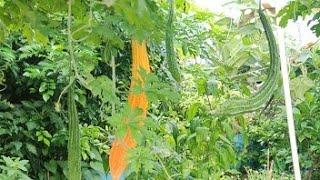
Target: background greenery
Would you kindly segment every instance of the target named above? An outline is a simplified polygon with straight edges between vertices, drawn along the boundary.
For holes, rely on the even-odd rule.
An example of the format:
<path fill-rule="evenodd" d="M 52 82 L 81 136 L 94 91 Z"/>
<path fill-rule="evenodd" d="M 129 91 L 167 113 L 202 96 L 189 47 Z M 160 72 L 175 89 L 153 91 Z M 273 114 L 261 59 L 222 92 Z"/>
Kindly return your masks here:
<path fill-rule="evenodd" d="M 149 57 L 152 65 L 152 74 L 146 76 L 147 84 L 145 89 L 151 102 L 145 126 L 138 130 L 135 121 L 130 123 L 135 133 L 139 146 L 130 152 L 129 170 L 125 173 L 128 179 L 234 179 L 238 178 L 265 179 L 271 175 L 276 179 L 292 178 L 292 168 L 283 96 L 281 86 L 265 109 L 253 113 L 231 117 L 214 117 L 209 112 L 230 97 L 246 97 L 257 90 L 266 77 L 269 60 L 267 43 L 256 10 L 258 6 L 252 0 L 234 2 L 243 13 L 238 21 L 202 10 L 189 0 L 176 0 L 175 35 L 175 45 L 182 76 L 182 83 L 176 83 L 168 70 L 165 51 L 165 28 L 168 12 L 168 5 L 166 1 L 161 0 L 115 1 L 81 0 L 73 2 L 73 22 L 72 27 L 75 53 L 77 61 L 76 100 L 79 113 L 81 135 L 82 179 L 104 179 L 108 170 L 108 153 L 112 142 L 116 136 L 121 136 L 127 127 L 118 123 L 127 117 L 135 118 L 137 113 L 130 113 L 126 104 L 127 95 L 129 90 L 131 53 L 129 40 L 132 36 L 148 40 Z M 28 1 L 14 0 L 0 0 L 0 154 L 0 179 L 65 179 L 67 172 L 67 117 L 66 106 L 67 98 L 63 91 L 68 84 L 68 69 L 69 55 L 67 51 L 67 3 L 63 0 L 32 0 Z M 305 179 L 320 179 L 320 135 L 320 47 L 318 42 L 302 48 L 288 37 L 287 50 L 290 61 L 290 74 L 302 174 Z M 274 18 L 280 18 L 280 26 L 286 26 L 288 21 L 312 15 L 311 27 L 316 35 L 320 36 L 320 3 L 312 0 L 299 0 L 288 3 L 277 15 L 269 15 L 275 26 Z M 113 85 L 111 56 L 115 58 L 116 78 L 116 89 L 109 88 Z M 117 108 L 112 112 L 112 105 Z"/>

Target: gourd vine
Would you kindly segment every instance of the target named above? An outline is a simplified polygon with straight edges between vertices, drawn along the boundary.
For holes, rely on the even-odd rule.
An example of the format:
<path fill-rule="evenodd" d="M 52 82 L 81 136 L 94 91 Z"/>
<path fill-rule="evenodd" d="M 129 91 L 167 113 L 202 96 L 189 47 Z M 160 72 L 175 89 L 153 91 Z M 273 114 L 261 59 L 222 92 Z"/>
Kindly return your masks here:
<path fill-rule="evenodd" d="M 68 151 L 68 179 L 73 180 L 81 180 L 81 159 L 80 152 L 81 154 L 80 143 L 79 121 L 78 117 L 76 105 L 74 97 L 75 97 L 75 92 L 74 90 L 75 86 L 74 82 L 75 76 L 75 71 L 76 61 L 74 55 L 72 36 L 71 28 L 72 20 L 72 0 L 68 0 L 68 18 L 67 22 L 68 44 L 68 49 L 70 57 L 69 68 L 69 83 L 70 85 L 68 89 L 68 110 L 69 128 Z"/>
<path fill-rule="evenodd" d="M 174 0 L 168 0 L 169 6 L 169 11 L 167 24 L 166 31 L 166 41 L 165 39 L 166 45 L 166 52 L 167 58 L 168 68 L 173 78 L 178 82 L 182 81 L 181 80 L 181 76 L 176 58 L 174 46 L 174 28 L 173 24 L 174 14 Z"/>
<path fill-rule="evenodd" d="M 229 100 L 221 105 L 215 110 L 213 112 L 214 115 L 235 115 L 243 113 L 250 112 L 257 110 L 263 107 L 264 104 L 268 102 L 276 88 L 279 80 L 280 74 L 280 66 L 279 53 L 274 35 L 271 27 L 269 22 L 266 17 L 266 16 L 261 8 L 261 3 L 258 11 L 259 13 L 260 20 L 263 26 L 268 43 L 271 62 L 270 62 L 268 75 L 267 79 L 262 86 L 258 92 L 249 98 Z"/>

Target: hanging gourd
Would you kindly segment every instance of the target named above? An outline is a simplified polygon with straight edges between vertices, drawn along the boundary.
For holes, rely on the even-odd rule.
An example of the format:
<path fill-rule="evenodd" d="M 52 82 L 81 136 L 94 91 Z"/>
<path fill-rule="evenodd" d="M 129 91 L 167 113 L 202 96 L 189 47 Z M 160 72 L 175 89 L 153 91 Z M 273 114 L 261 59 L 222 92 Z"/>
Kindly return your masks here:
<path fill-rule="evenodd" d="M 68 2 L 68 24 L 67 22 L 68 28 L 68 49 L 70 57 L 69 70 L 69 76 L 68 99 L 68 113 L 69 127 L 68 125 L 69 130 L 68 145 L 68 180 L 81 180 L 81 156 L 80 137 L 79 122 L 77 110 L 75 100 L 75 85 L 74 81 L 75 77 L 75 70 L 76 62 L 74 54 L 73 43 L 71 35 L 72 13 L 71 15 L 72 9 L 72 1 L 70 0 Z"/>
<path fill-rule="evenodd" d="M 275 38 L 270 24 L 265 15 L 261 7 L 258 12 L 259 12 L 260 19 L 263 26 L 268 43 L 269 48 L 269 52 L 271 61 L 270 62 L 268 76 L 266 80 L 263 85 L 257 93 L 250 97 L 245 99 L 238 99 L 230 100 L 224 103 L 215 110 L 212 114 L 219 115 L 235 115 L 243 113 L 250 112 L 257 110 L 263 107 L 264 104 L 268 102 L 271 97 L 278 86 L 278 82 L 280 78 L 280 66 L 279 53 Z"/>
<path fill-rule="evenodd" d="M 165 42 L 166 46 L 166 52 L 168 67 L 169 71 L 174 79 L 178 82 L 182 81 L 181 80 L 181 76 L 178 63 L 176 58 L 174 46 L 174 27 L 173 23 L 174 17 L 174 0 L 168 0 L 169 10 L 167 25 L 166 30 L 166 38 Z"/>
<path fill-rule="evenodd" d="M 122 139 L 118 139 L 113 142 L 109 157 L 109 163 L 111 175 L 113 180 L 119 180 L 121 176 L 126 168 L 127 164 L 126 158 L 127 152 L 130 148 L 134 148 L 136 146 L 136 142 L 132 136 L 129 129 L 126 133 L 125 137 Z M 150 68 L 147 51 L 146 43 L 138 41 L 139 40 L 132 39 L 131 43 L 132 51 L 132 73 L 131 84 L 130 89 L 132 90 L 134 86 L 138 85 L 137 80 L 143 84 L 143 79 L 139 73 L 140 69 L 146 70 L 145 71 L 150 73 Z M 132 110 L 138 108 L 142 110 L 142 118 L 146 116 L 148 105 L 146 94 L 142 92 L 138 94 L 131 92 L 128 97 L 128 103 Z"/>

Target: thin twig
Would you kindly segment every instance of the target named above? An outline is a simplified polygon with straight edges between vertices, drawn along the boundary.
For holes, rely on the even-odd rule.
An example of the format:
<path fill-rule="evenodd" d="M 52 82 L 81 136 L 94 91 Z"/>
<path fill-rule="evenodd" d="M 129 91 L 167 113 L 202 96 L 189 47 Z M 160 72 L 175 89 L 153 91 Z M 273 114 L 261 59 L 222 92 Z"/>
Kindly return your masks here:
<path fill-rule="evenodd" d="M 213 111 L 213 110 L 209 97 L 207 93 L 206 94 L 207 100 L 211 111 Z"/>
<path fill-rule="evenodd" d="M 268 67 L 264 67 L 266 68 L 262 68 L 252 71 L 251 71 L 244 73 L 236 75 L 231 77 L 231 79 L 236 79 L 240 77 L 244 76 L 258 72 L 268 69 Z"/>

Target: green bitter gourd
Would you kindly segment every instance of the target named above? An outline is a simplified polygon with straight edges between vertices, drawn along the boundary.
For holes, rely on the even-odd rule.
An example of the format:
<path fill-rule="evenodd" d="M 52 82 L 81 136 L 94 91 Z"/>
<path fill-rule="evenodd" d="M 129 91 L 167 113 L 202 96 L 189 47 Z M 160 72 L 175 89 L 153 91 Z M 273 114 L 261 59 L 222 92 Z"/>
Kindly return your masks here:
<path fill-rule="evenodd" d="M 68 2 L 68 49 L 70 57 L 69 70 L 69 82 L 70 86 L 68 89 L 68 115 L 69 123 L 68 152 L 68 179 L 71 180 L 81 180 L 81 154 L 80 139 L 79 122 L 76 105 L 74 97 L 75 97 L 75 93 L 74 91 L 75 85 L 74 81 L 75 77 L 75 70 L 76 72 L 75 65 L 75 61 L 74 52 L 72 44 L 71 30 L 72 14 L 71 15 L 72 9 L 72 1 L 70 0 Z"/>
<path fill-rule="evenodd" d="M 278 48 L 276 42 L 272 29 L 261 7 L 261 3 L 260 2 L 259 15 L 260 19 L 263 26 L 268 43 L 271 62 L 270 63 L 268 75 L 267 79 L 259 91 L 251 97 L 247 98 L 241 99 L 230 100 L 224 103 L 215 110 L 212 114 L 219 115 L 235 115 L 243 113 L 250 112 L 257 110 L 263 107 L 263 106 L 271 97 L 273 93 L 277 87 L 280 75 L 280 64 Z"/>
<path fill-rule="evenodd" d="M 80 180 L 81 178 L 81 166 L 80 159 L 81 161 L 80 150 L 80 139 L 79 126 L 79 122 L 77 112 L 77 110 L 74 98 L 74 84 L 69 87 L 68 94 L 68 109 L 69 129 L 68 150 L 68 158 L 69 178 L 71 180 Z"/>
<path fill-rule="evenodd" d="M 176 58 L 174 47 L 174 29 L 173 25 L 174 11 L 174 0 L 168 0 L 169 4 L 169 13 L 167 25 L 166 30 L 166 42 L 165 40 L 166 46 L 166 50 L 167 58 L 168 68 L 173 78 L 178 82 L 182 81 L 181 80 L 181 76 Z"/>

